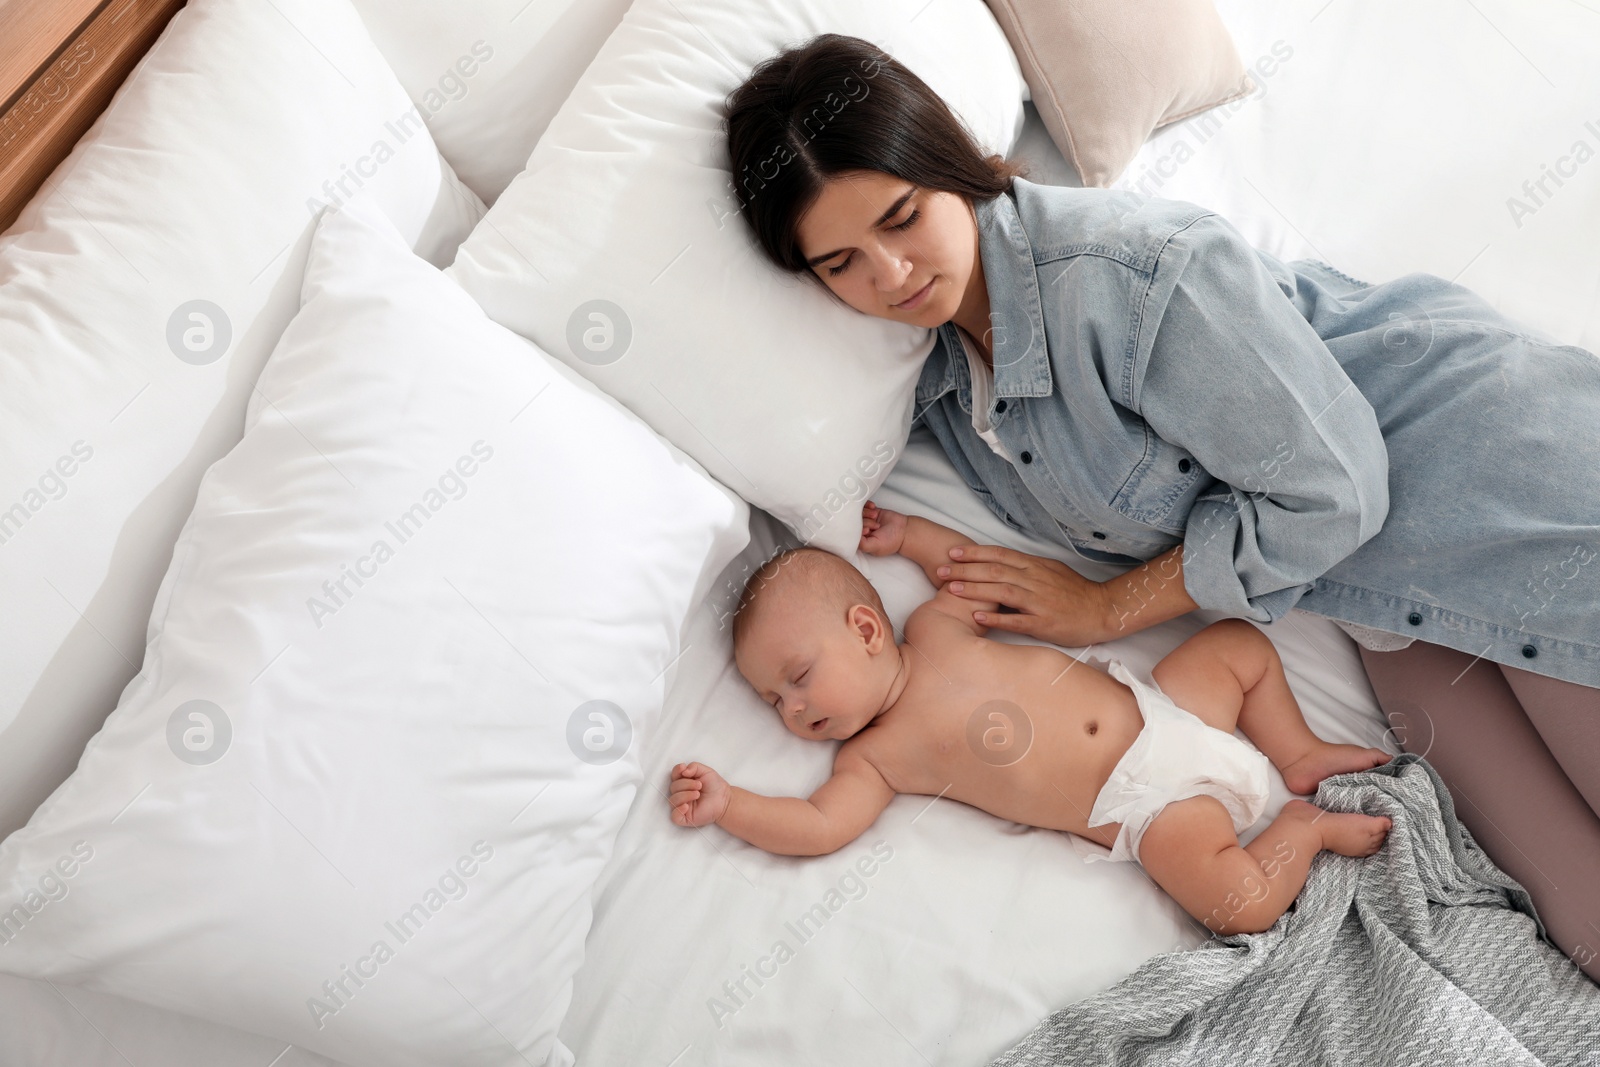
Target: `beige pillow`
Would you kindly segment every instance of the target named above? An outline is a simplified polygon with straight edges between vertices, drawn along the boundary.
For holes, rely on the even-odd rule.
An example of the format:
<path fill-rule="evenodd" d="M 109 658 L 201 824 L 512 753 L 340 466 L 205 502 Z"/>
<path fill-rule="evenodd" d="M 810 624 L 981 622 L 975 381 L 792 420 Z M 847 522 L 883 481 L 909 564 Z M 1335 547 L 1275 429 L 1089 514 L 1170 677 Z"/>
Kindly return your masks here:
<path fill-rule="evenodd" d="M 1107 186 L 1119 176 L 1154 129 L 1247 94 L 1252 86 L 1231 38 L 1210 0 L 987 0 L 1016 53 L 1039 114 L 1064 156 L 1076 167 L 1085 186 Z"/>

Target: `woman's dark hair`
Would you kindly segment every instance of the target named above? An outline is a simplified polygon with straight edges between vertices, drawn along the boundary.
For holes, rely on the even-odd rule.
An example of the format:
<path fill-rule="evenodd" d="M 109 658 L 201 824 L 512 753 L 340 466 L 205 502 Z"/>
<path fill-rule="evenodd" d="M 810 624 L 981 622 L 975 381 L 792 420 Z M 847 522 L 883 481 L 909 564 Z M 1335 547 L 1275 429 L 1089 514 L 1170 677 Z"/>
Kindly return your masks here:
<path fill-rule="evenodd" d="M 1020 166 L 986 153 L 941 98 L 910 70 L 866 40 L 829 33 L 763 61 L 727 99 L 726 127 L 735 196 L 765 255 L 783 270 L 812 274 L 797 240 L 798 222 L 820 194 L 827 181 L 847 172 L 880 171 L 927 189 L 962 194 L 970 201 L 991 199 L 1009 190 L 1012 178 L 1027 172 Z"/>

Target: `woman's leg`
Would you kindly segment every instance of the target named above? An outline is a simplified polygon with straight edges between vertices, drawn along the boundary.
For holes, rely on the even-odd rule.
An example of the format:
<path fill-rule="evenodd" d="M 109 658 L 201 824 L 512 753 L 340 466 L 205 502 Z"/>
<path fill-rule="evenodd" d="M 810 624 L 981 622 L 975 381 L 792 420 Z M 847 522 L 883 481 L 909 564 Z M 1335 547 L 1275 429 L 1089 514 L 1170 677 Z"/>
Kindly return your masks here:
<path fill-rule="evenodd" d="M 1458 817 L 1488 856 L 1530 893 L 1552 941 L 1591 977 L 1600 983 L 1600 827 L 1598 817 L 1552 755 L 1496 664 L 1419 640 L 1404 650 L 1378 653 L 1362 648 L 1360 654 L 1380 705 L 1404 750 L 1424 755 L 1450 789 Z"/>
<path fill-rule="evenodd" d="M 1496 664 L 1510 685 L 1525 713 L 1540 734 L 1546 746 L 1594 811 L 1600 814 L 1600 689 L 1549 677 L 1502 664 Z"/>

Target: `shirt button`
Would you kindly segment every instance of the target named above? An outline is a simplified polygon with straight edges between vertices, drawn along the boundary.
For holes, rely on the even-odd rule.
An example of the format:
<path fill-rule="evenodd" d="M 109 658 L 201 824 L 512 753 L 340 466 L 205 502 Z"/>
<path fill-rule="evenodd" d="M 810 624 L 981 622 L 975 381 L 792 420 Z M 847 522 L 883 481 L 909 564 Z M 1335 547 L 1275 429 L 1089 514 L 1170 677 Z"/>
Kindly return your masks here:
<path fill-rule="evenodd" d="M 1020 456 L 1021 459 L 1024 464 L 1031 464 L 1033 458 L 1031 452 L 1024 450 Z"/>
<path fill-rule="evenodd" d="M 1102 532 L 1096 531 L 1092 533 L 1095 539 L 1105 540 L 1107 535 Z"/>
<path fill-rule="evenodd" d="M 1527 658 L 1534 658 L 1537 654 L 1537 649 L 1532 644 L 1522 646 L 1522 654 Z"/>
<path fill-rule="evenodd" d="M 1191 463 L 1189 459 L 1185 458 L 1186 459 L 1180 459 L 1178 466 L 1179 471 L 1185 473 L 1189 472 L 1191 468 Z"/>
<path fill-rule="evenodd" d="M 996 413 L 1002 413 L 1006 410 L 1007 402 L 1005 399 L 1001 399 L 996 402 L 995 409 Z"/>
<path fill-rule="evenodd" d="M 1412 625 L 1420 625 L 1422 622 L 1422 616 L 1416 612 L 1411 612 L 1408 617 L 1408 622 Z"/>

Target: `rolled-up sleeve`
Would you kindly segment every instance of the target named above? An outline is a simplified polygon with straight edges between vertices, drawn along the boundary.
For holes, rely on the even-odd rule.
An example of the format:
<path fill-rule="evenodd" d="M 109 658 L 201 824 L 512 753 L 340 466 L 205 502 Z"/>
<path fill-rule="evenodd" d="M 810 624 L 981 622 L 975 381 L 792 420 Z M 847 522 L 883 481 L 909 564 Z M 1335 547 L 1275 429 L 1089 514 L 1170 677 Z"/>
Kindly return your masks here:
<path fill-rule="evenodd" d="M 1380 531 L 1388 511 L 1388 455 L 1375 412 L 1312 327 L 1287 298 L 1261 258 L 1223 218 L 1208 214 L 1170 238 L 1152 274 L 1152 293 L 1166 294 L 1147 352 L 1135 351 L 1131 389 L 1134 408 L 1160 438 L 1185 448 L 1216 481 L 1195 498 L 1184 535 L 1183 570 L 1186 591 L 1202 607 L 1265 623 L 1288 612 L 1316 579 Z"/>

